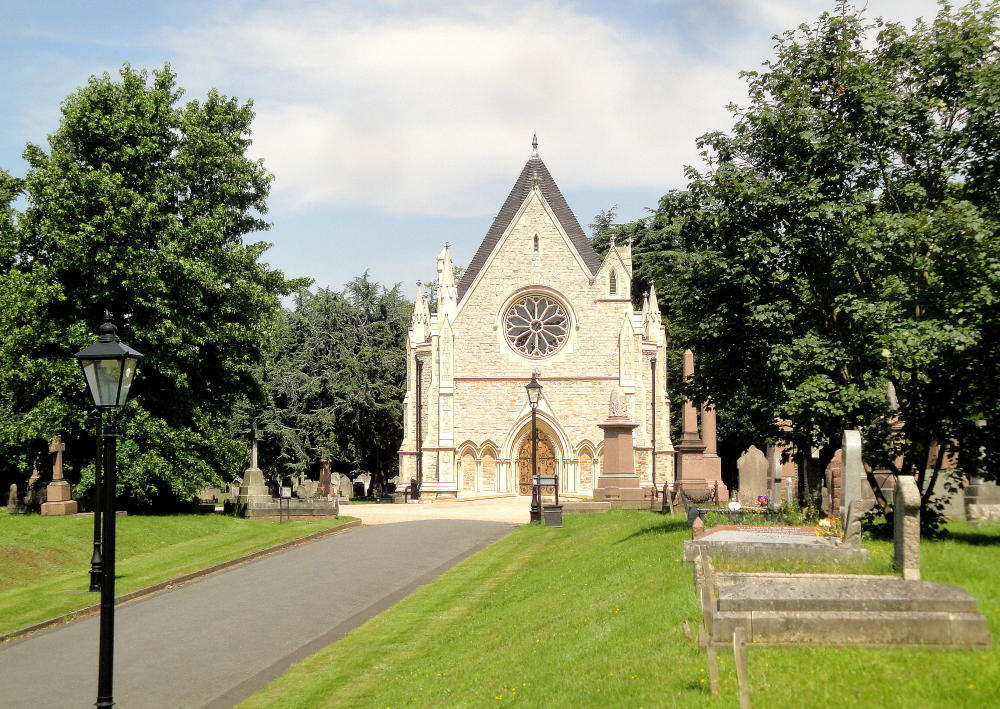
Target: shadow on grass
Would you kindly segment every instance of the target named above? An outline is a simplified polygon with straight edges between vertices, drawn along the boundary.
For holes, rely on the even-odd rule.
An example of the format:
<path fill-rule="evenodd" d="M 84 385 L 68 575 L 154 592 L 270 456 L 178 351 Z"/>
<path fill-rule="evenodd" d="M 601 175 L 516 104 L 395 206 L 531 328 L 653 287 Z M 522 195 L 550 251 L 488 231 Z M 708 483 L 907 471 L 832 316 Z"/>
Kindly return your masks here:
<path fill-rule="evenodd" d="M 615 542 L 615 544 L 623 543 L 631 540 L 637 537 L 643 537 L 649 535 L 659 535 L 668 534 L 689 528 L 686 519 L 671 518 L 643 528 Z"/>
<path fill-rule="evenodd" d="M 993 533 L 979 532 L 952 531 L 946 539 L 973 546 L 1000 546 L 1000 534 Z"/>

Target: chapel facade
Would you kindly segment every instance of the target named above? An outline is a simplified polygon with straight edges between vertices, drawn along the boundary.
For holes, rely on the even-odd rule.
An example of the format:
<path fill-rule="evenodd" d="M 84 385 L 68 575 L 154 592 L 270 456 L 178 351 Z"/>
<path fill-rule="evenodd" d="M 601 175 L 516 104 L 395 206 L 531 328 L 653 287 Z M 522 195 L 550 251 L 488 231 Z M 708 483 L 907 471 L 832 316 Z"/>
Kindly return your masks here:
<path fill-rule="evenodd" d="M 637 424 L 633 434 L 635 470 L 644 486 L 653 485 L 654 459 L 657 486 L 673 479 L 674 450 L 669 437 L 669 402 L 666 396 L 666 339 L 655 291 L 644 296 L 642 310 L 633 309 L 631 246 L 613 244 L 603 260 L 597 255 L 538 153 L 535 140 L 532 153 L 462 278 L 456 283 L 448 244 L 437 257 L 436 313 L 432 313 L 419 285 L 408 338 L 407 391 L 404 401 L 404 438 L 399 452 L 401 480 L 421 479 L 421 495 L 433 498 L 530 493 L 531 451 L 531 409 L 524 389 L 534 373 L 543 387 L 537 413 L 539 474 L 559 473 L 561 493 L 590 496 L 602 470 L 604 433 L 598 425 L 608 417 L 609 394 L 616 385 L 624 396 L 629 417 Z"/>

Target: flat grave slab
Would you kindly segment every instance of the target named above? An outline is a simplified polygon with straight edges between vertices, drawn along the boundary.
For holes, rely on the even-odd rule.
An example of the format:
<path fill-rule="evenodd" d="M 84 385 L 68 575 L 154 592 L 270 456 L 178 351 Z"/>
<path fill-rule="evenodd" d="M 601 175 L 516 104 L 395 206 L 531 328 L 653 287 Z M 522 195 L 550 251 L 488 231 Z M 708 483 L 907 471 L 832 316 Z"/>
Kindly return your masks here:
<path fill-rule="evenodd" d="M 988 647 L 993 642 L 986 620 L 977 610 L 975 599 L 964 589 L 943 584 L 887 576 L 764 574 L 720 574 L 716 575 L 717 591 L 709 636 L 713 645 L 729 645 L 736 627 L 744 627 L 748 642 L 764 645 L 910 645 L 956 647 Z"/>
<path fill-rule="evenodd" d="M 834 538 L 815 537 L 815 527 L 765 527 L 759 526 L 725 525 L 708 529 L 696 539 L 684 541 L 684 561 L 693 562 L 699 549 L 706 551 L 709 556 L 738 557 L 753 560 L 782 559 L 810 559 L 865 560 L 870 556 L 867 549 L 843 544 Z"/>

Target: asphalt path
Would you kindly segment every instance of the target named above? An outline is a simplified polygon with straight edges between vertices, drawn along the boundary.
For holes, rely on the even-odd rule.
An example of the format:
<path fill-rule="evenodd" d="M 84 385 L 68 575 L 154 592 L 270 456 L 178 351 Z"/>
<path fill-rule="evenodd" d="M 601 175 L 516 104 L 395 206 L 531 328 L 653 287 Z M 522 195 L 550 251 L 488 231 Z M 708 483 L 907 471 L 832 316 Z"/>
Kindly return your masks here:
<path fill-rule="evenodd" d="M 463 558 L 509 532 L 513 525 L 498 521 L 432 519 L 362 527 L 283 551 L 116 608 L 115 705 L 124 709 L 230 707 L 254 693 L 296 661 L 314 653 L 423 585 Z M 93 616 L 0 646 L 0 706 L 10 709 L 31 709 L 92 706 L 96 698 L 99 618 Z"/>

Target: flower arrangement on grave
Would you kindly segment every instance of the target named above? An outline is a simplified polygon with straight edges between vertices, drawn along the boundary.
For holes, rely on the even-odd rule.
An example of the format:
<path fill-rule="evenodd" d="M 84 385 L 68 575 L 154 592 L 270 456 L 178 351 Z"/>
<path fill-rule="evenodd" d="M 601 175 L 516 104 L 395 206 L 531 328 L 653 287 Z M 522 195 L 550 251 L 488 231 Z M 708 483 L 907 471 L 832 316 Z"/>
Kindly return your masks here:
<path fill-rule="evenodd" d="M 817 537 L 840 537 L 842 533 L 841 522 L 839 518 L 835 517 L 826 518 L 820 519 L 816 526 L 816 531 L 815 533 Z"/>
<path fill-rule="evenodd" d="M 770 504 L 770 499 L 768 495 L 764 494 L 757 496 L 756 503 L 758 507 L 766 507 Z"/>

